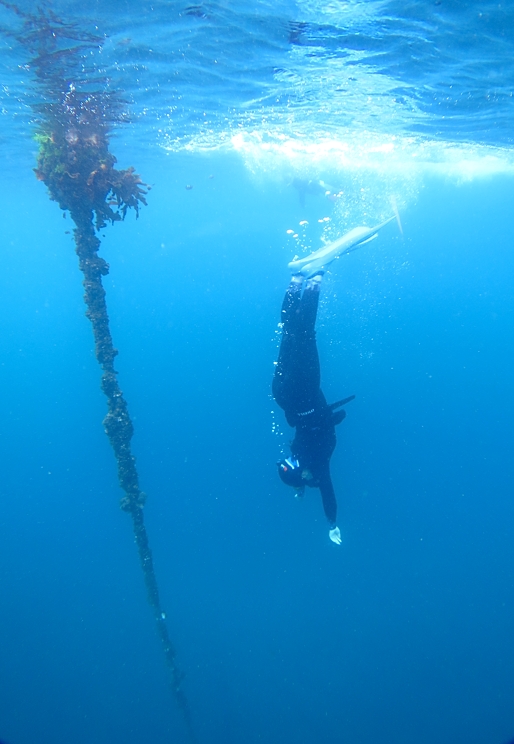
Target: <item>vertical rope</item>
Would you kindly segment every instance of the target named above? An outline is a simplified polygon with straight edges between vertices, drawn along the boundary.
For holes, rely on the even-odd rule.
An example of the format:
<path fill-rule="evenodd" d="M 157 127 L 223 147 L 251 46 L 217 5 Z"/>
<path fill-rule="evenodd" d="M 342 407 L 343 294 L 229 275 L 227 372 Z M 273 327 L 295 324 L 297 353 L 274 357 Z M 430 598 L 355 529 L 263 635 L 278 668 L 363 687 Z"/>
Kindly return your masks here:
<path fill-rule="evenodd" d="M 95 343 L 95 355 L 102 369 L 101 387 L 107 399 L 108 411 L 103 423 L 117 462 L 119 484 L 124 492 L 120 506 L 131 515 L 134 534 L 146 586 L 148 599 L 153 611 L 157 632 L 161 642 L 168 671 L 171 689 L 185 720 L 191 739 L 194 740 L 190 712 L 187 699 L 182 688 L 184 674 L 177 665 L 174 648 L 170 639 L 160 599 L 150 546 L 144 521 L 143 508 L 146 496 L 140 489 L 135 459 L 131 452 L 131 440 L 133 433 L 133 426 L 125 399 L 118 383 L 114 360 L 118 352 L 113 345 L 110 329 L 102 277 L 108 274 L 109 267 L 106 261 L 97 254 L 101 243 L 95 233 L 92 221 L 92 212 L 87 210 L 71 210 L 70 215 L 77 226 L 74 231 L 76 250 L 79 260 L 79 267 L 84 276 L 84 300 L 87 307 L 86 315 L 91 321 Z"/>

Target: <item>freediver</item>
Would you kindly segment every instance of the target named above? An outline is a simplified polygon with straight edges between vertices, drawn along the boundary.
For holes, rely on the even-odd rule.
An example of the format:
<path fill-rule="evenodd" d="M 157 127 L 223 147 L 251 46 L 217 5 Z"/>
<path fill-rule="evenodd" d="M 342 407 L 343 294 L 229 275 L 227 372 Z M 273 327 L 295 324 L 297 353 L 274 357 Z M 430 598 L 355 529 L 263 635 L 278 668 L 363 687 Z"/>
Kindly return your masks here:
<path fill-rule="evenodd" d="M 346 413 L 342 406 L 354 399 L 355 395 L 328 405 L 320 386 L 320 365 L 315 333 L 315 326 L 322 278 L 329 265 L 342 255 L 354 250 L 377 236 L 378 230 L 395 217 L 372 228 L 356 227 L 337 240 L 302 259 L 295 259 L 287 265 L 293 273 L 282 304 L 281 315 L 282 337 L 272 385 L 273 398 L 284 411 L 288 424 L 296 430 L 291 446 L 291 456 L 277 462 L 279 476 L 285 484 L 294 488 L 297 496 L 303 495 L 306 486 L 320 489 L 325 514 L 329 524 L 329 538 L 337 545 L 341 544 L 341 534 L 337 522 L 337 503 L 330 472 L 330 459 L 336 445 L 335 427 L 344 420 Z"/>

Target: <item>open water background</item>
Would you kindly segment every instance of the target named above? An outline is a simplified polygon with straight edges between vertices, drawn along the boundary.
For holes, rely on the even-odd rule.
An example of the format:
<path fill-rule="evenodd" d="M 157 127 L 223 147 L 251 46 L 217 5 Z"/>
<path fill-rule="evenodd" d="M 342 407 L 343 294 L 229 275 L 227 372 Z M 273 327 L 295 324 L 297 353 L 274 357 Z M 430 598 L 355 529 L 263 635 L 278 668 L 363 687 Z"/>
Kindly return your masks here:
<path fill-rule="evenodd" d="M 133 164 L 152 188 L 147 209 L 102 232 L 102 254 L 112 266 L 105 284 L 120 381 L 135 425 L 133 444 L 143 488 L 149 495 L 145 513 L 157 574 L 199 744 L 283 743 L 506 744 L 514 734 L 513 388 L 514 263 L 511 219 L 514 189 L 511 166 L 512 28 L 510 5 L 443 3 L 248 4 L 212 3 L 194 8 L 167 3 L 80 8 L 74 2 L 51 5 L 64 16 L 90 16 L 110 37 L 103 50 L 114 85 L 122 82 L 132 101 L 133 122 L 112 138 L 121 168 Z M 28 103 L 34 96 L 20 50 L 4 34 L 0 60 L 3 64 L 0 313 L 0 453 L 2 468 L 0 535 L 0 738 L 9 744 L 99 744 L 188 741 L 171 698 L 127 516 L 121 510 L 114 460 L 101 425 L 105 409 L 70 228 L 31 171 L 35 154 Z M 331 544 L 317 491 L 298 503 L 276 477 L 275 462 L 291 434 L 268 396 L 278 345 L 277 326 L 289 259 L 358 224 L 373 224 L 391 213 L 391 196 L 400 206 L 404 235 L 391 223 L 372 244 L 342 259 L 324 282 L 318 329 L 324 392 L 332 400 L 355 393 L 331 463 L 344 540 L 340 549 Z M 339 196 L 332 200 L 310 187 L 320 178 Z M 406 104 L 394 101 L 401 85 Z M 223 72 L 211 60 L 223 56 Z"/>

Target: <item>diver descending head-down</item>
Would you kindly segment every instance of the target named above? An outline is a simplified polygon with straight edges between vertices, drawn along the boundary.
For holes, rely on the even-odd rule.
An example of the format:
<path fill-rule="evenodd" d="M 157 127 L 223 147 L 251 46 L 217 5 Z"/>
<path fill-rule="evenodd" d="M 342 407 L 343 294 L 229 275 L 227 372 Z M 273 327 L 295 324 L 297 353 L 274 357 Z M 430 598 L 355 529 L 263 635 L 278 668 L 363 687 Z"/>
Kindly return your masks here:
<path fill-rule="evenodd" d="M 332 243 L 305 257 L 288 263 L 292 276 L 283 301 L 281 313 L 282 337 L 272 385 L 272 393 L 277 403 L 284 411 L 288 424 L 296 430 L 291 446 L 291 456 L 277 463 L 279 476 L 285 484 L 294 488 L 297 495 L 302 495 L 306 486 L 319 488 L 329 526 L 329 537 L 336 544 L 341 544 L 341 535 L 337 523 L 337 503 L 330 473 L 330 459 L 336 445 L 335 427 L 344 420 L 346 413 L 342 406 L 354 399 L 354 395 L 332 404 L 327 403 L 320 386 L 320 365 L 315 334 L 315 327 L 322 277 L 329 265 L 343 254 L 350 252 L 376 237 L 378 230 L 392 220 L 388 220 L 373 228 L 357 227 Z"/>

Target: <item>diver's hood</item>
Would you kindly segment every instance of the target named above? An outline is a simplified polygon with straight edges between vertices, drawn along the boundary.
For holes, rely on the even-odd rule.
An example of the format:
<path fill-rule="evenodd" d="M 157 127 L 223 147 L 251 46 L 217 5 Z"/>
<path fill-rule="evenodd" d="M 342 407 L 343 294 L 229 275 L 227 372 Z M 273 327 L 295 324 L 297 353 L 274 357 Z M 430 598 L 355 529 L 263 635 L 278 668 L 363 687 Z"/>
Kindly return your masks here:
<path fill-rule="evenodd" d="M 302 477 L 302 470 L 298 461 L 292 457 L 291 457 L 278 461 L 277 465 L 279 476 L 286 485 L 296 488 L 301 488 L 304 484 Z"/>

